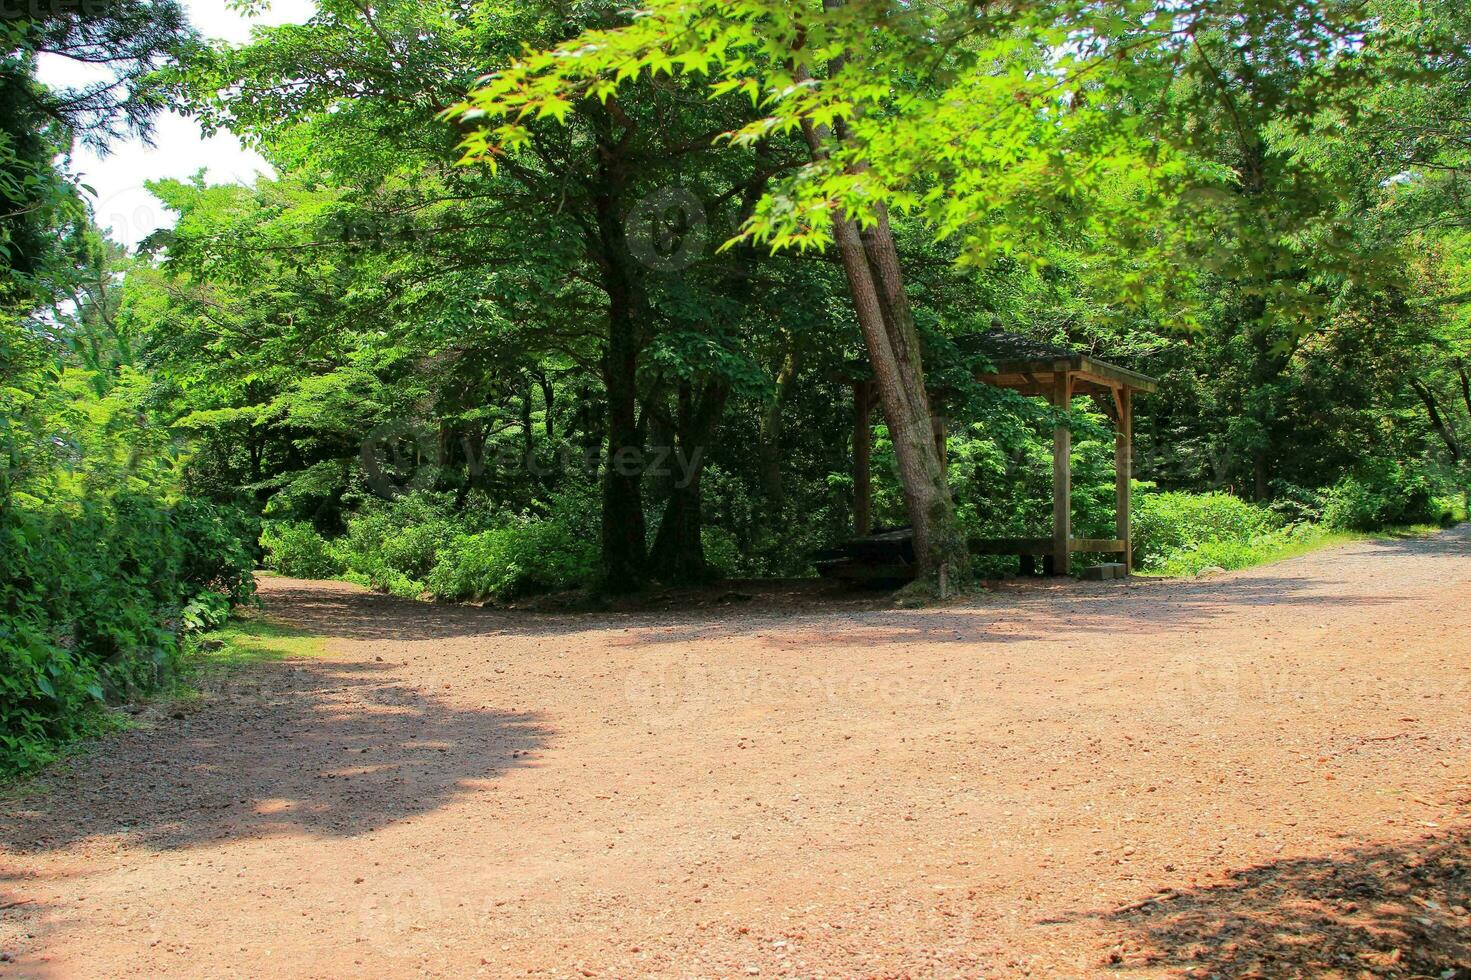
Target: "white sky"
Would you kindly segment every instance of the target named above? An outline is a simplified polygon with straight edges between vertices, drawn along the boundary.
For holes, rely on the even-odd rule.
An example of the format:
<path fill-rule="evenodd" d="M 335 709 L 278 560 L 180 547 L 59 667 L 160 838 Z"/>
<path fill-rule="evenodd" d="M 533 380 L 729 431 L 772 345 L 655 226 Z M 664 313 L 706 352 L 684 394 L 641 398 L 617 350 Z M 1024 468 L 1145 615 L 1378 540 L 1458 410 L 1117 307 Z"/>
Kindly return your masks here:
<path fill-rule="evenodd" d="M 143 187 L 146 180 L 162 178 L 188 178 L 203 167 L 210 182 L 253 182 L 258 174 L 272 175 L 271 167 L 258 154 L 243 147 L 231 133 L 221 133 L 206 139 L 191 119 L 169 112 L 157 118 L 152 148 L 136 140 L 116 143 L 101 160 L 88 149 L 78 148 L 72 167 L 83 175 L 83 182 L 95 189 L 94 209 L 99 225 L 110 229 L 113 238 L 131 247 L 158 228 L 172 225 L 175 218 Z M 258 17 L 246 17 L 228 8 L 225 0 L 182 0 L 193 25 L 204 37 L 236 44 L 248 41 L 252 25 L 305 22 L 315 10 L 314 0 L 271 0 L 269 9 Z M 96 77 L 90 68 L 59 58 L 45 57 L 37 68 L 42 81 L 52 85 L 78 84 Z"/>

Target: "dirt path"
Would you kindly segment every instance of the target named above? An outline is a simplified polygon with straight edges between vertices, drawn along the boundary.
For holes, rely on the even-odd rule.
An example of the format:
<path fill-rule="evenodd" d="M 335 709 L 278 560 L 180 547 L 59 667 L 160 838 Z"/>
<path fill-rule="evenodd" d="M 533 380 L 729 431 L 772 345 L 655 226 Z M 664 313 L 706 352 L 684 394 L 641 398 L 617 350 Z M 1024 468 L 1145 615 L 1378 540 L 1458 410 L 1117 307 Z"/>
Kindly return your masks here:
<path fill-rule="evenodd" d="M 262 586 L 269 615 L 328 637 L 325 656 L 250 668 L 201 709 L 128 734 L 48 777 L 44 791 L 0 802 L 0 973 L 29 976 L 685 976 L 1471 975 L 1471 533 L 1462 528 L 1427 540 L 1368 543 L 1206 581 L 1024 585 L 936 611 L 772 611 L 757 601 L 712 612 L 546 616 L 415 605 L 332 584 L 270 579 Z"/>

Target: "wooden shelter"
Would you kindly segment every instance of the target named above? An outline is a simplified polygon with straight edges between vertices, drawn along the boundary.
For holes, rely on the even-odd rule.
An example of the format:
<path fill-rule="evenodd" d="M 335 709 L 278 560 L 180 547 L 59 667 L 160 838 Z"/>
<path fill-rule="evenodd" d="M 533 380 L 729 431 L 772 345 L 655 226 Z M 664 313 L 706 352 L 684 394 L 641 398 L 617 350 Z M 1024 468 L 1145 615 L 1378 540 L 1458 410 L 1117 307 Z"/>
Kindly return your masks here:
<path fill-rule="evenodd" d="M 1107 539 L 1073 538 L 1071 520 L 1071 430 L 1060 423 L 1053 431 L 1053 526 L 1050 538 L 974 539 L 969 543 L 974 553 L 1020 555 L 1025 566 L 1043 556 L 1046 569 L 1054 575 L 1069 574 L 1072 554 L 1080 552 L 1119 554 L 1126 571 L 1131 571 L 1130 484 L 1132 473 L 1132 428 L 1135 394 L 1157 391 L 1157 381 L 1142 374 L 1102 361 L 1088 354 L 1041 343 L 997 329 L 956 339 L 963 352 L 995 367 L 975 375 L 979 381 L 1032 396 L 1043 397 L 1065 411 L 1075 397 L 1089 396 L 1115 424 L 1116 504 L 1115 537 Z M 846 578 L 898 577 L 906 561 L 913 562 L 912 541 L 906 555 L 902 531 L 871 535 L 871 414 L 876 401 L 872 379 L 853 377 L 854 401 L 853 464 L 855 540 L 818 558 L 822 572 Z M 944 421 L 937 415 L 933 424 L 944 461 Z"/>

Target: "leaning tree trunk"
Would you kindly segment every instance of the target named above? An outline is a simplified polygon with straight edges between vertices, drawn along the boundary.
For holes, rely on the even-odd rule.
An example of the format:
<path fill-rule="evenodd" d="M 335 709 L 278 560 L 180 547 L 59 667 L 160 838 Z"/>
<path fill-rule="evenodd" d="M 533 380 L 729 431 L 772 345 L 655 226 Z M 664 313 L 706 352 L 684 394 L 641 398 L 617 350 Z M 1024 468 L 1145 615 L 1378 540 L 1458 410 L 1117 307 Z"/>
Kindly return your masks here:
<path fill-rule="evenodd" d="M 1442 439 L 1453 463 L 1459 463 L 1461 459 L 1461 449 L 1454 432 L 1442 416 L 1433 392 L 1419 378 L 1410 378 L 1408 382 L 1424 405 L 1433 428 Z"/>
<path fill-rule="evenodd" d="M 867 244 L 856 223 L 834 209 L 832 219 L 834 239 L 848 283 L 895 453 L 903 492 L 914 535 L 914 546 L 920 579 L 938 575 L 944 568 L 952 578 L 968 578 L 969 557 L 935 439 L 917 332 L 909 306 L 893 236 L 885 218 L 869 233 Z M 814 159 L 826 159 L 829 129 L 804 122 L 803 131 Z M 805 72 L 798 68 L 796 81 L 805 81 Z"/>
<path fill-rule="evenodd" d="M 918 333 L 902 275 L 900 261 L 885 207 L 878 205 L 875 224 L 860 235 L 873 277 L 903 386 L 913 405 L 908 423 L 910 435 L 920 444 L 914 448 L 920 455 L 924 469 L 916 475 L 921 493 L 912 492 L 906 482 L 906 499 L 912 516 L 917 505 L 928 509 L 929 541 L 925 550 L 932 555 L 931 572 L 946 564 L 954 576 L 966 578 L 969 567 L 968 547 L 956 516 L 940 446 L 935 441 L 933 420 L 924 377 Z M 916 550 L 920 547 L 916 523 Z"/>

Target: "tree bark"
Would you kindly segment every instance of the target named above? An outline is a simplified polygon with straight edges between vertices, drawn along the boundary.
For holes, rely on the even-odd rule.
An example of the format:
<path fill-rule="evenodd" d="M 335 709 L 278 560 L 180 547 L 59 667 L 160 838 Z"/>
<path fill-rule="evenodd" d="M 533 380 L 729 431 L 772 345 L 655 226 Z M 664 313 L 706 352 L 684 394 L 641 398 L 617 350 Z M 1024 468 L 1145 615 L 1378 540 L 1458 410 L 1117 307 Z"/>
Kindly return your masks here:
<path fill-rule="evenodd" d="M 728 396 L 728 386 L 715 381 L 698 397 L 689 383 L 681 383 L 678 394 L 678 412 L 675 420 L 673 446 L 676 451 L 665 463 L 672 468 L 667 502 L 649 559 L 650 570 L 654 577 L 664 582 L 698 582 L 710 580 L 712 572 L 704 556 L 702 535 L 703 523 L 701 484 L 707 445 L 714 431 Z"/>
<path fill-rule="evenodd" d="M 934 439 L 919 343 L 888 218 L 880 209 L 878 222 L 865 236 L 854 223 L 835 210 L 832 215 L 833 235 L 847 280 L 897 460 L 899 475 L 913 531 L 918 577 L 930 578 L 946 566 L 951 581 L 968 579 L 969 555 Z M 826 159 L 829 130 L 804 121 L 804 134 L 814 159 Z M 799 68 L 796 81 L 806 81 Z"/>
<path fill-rule="evenodd" d="M 520 421 L 523 443 L 523 460 L 528 467 L 534 463 L 535 446 L 532 422 L 532 380 L 528 377 L 521 398 L 521 406 Z"/>
<path fill-rule="evenodd" d="M 1410 378 L 1409 383 L 1426 408 L 1432 426 L 1445 443 L 1453 463 L 1459 463 L 1461 459 L 1461 451 L 1458 441 L 1442 416 L 1433 392 L 1418 378 Z"/>
<path fill-rule="evenodd" d="M 549 444 L 555 440 L 555 423 L 553 415 L 555 400 L 555 389 L 551 380 L 545 372 L 538 372 L 537 379 L 542 394 L 544 407 L 544 428 L 546 439 Z"/>
<path fill-rule="evenodd" d="M 605 165 L 599 169 L 600 186 L 594 200 L 597 216 L 598 250 L 603 288 L 609 300 L 607 344 L 602 366 L 607 400 L 606 437 L 601 486 L 602 520 L 601 529 L 603 588 L 620 593 L 639 589 L 648 576 L 642 491 L 644 448 L 638 417 L 637 366 L 642 345 L 637 321 L 644 304 L 638 277 L 624 240 L 615 181 Z"/>

